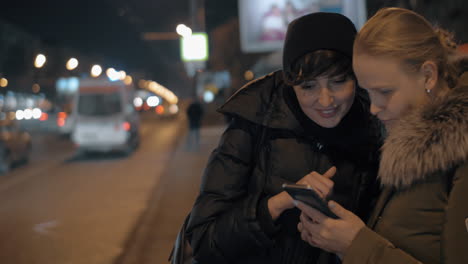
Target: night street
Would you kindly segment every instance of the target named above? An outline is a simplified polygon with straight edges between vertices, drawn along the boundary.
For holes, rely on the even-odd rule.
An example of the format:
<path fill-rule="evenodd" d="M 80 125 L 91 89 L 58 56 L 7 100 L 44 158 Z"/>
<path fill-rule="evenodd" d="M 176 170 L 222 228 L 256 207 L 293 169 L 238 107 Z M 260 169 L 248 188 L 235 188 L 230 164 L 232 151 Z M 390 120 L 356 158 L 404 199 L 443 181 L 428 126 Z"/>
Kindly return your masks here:
<path fill-rule="evenodd" d="M 128 260 L 130 254 L 122 251 L 129 239 L 139 239 L 134 234 L 137 223 L 141 224 L 140 218 L 145 219 L 149 218 L 144 213 L 149 203 L 156 202 L 161 204 L 151 204 L 150 208 L 166 209 L 173 208 L 159 201 L 157 190 L 161 193 L 165 190 L 160 188 L 161 182 L 168 182 L 164 177 L 172 177 L 164 173 L 169 168 L 178 146 L 180 152 L 184 152 L 183 139 L 185 128 L 183 118 L 171 120 L 157 120 L 149 118 L 143 120 L 141 146 L 136 152 L 127 157 L 120 154 L 79 156 L 75 154 L 71 143 L 63 138 L 58 140 L 50 135 L 38 135 L 34 142 L 33 153 L 30 164 L 15 169 L 0 178 L 0 258 L 3 263 L 87 263 L 113 263 L 118 256 L 122 255 L 121 260 Z M 182 197 L 179 202 L 186 209 L 177 210 L 179 217 L 172 218 L 172 230 L 166 230 L 165 252 L 159 252 L 163 258 L 167 258 L 168 251 L 181 220 L 177 222 L 191 205 L 193 199 L 189 196 Z M 192 198 L 199 186 L 186 183 L 183 188 L 192 190 Z M 200 156 L 197 158 L 205 161 L 207 157 L 188 152 L 184 155 Z M 194 175 L 192 180 L 198 183 L 199 175 Z M 201 143 L 207 148 L 211 148 L 210 142 Z M 194 173 L 198 169 L 191 167 Z"/>
<path fill-rule="evenodd" d="M 361 264 L 438 263 L 445 264 L 468 264 L 468 176 L 468 0 L 216 0 L 130 1 L 122 0 L 38 1 L 2 1 L 0 5 L 0 264 L 228 264 Z M 176 242 L 175 258 L 168 259 Z"/>

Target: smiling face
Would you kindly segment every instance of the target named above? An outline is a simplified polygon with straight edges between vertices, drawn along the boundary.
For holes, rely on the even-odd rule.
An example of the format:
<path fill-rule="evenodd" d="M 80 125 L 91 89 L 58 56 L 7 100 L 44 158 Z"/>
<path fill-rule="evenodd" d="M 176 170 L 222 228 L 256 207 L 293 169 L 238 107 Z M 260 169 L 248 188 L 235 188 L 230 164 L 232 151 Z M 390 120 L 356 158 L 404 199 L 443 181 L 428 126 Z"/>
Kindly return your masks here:
<path fill-rule="evenodd" d="M 427 84 L 425 76 L 422 71 L 410 71 L 401 63 L 395 59 L 384 57 L 377 57 L 359 53 L 354 55 L 353 67 L 359 86 L 367 90 L 371 100 L 371 113 L 375 115 L 382 121 L 389 132 L 397 124 L 400 119 L 417 106 L 424 104 L 428 101 L 429 97 L 426 92 Z"/>
<path fill-rule="evenodd" d="M 319 77 L 307 81 L 300 85 L 293 86 L 296 95 L 300 106 L 305 115 L 307 116 L 317 124 L 326 128 L 332 128 L 338 125 L 342 119 L 348 112 L 354 102 L 355 92 L 355 82 L 352 78 L 319 76 Z"/>

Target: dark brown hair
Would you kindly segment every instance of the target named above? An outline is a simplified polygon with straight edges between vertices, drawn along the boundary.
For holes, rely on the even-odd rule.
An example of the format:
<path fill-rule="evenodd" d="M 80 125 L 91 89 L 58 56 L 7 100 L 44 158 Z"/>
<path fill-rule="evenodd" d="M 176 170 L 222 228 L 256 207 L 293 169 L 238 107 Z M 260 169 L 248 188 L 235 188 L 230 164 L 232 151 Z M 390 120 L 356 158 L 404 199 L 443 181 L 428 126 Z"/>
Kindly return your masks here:
<path fill-rule="evenodd" d="M 291 71 L 284 71 L 285 80 L 288 85 L 299 85 L 308 80 L 316 78 L 320 76 L 352 78 L 354 79 L 354 73 L 352 69 L 352 61 L 350 57 L 335 51 L 329 50 L 319 50 L 309 53 L 308 53 L 300 58 L 291 66 Z"/>

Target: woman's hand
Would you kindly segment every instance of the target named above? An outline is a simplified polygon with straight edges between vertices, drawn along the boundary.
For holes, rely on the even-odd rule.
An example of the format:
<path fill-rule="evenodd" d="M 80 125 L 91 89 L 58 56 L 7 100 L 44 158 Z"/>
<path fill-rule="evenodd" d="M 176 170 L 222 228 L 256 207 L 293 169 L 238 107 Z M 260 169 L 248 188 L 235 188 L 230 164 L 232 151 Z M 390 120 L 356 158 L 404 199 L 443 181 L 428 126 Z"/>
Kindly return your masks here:
<path fill-rule="evenodd" d="M 331 194 L 333 189 L 334 183 L 331 179 L 336 173 L 336 167 L 334 166 L 329 169 L 322 175 L 314 171 L 308 174 L 296 183 L 299 184 L 307 185 L 313 188 L 322 198 L 326 198 L 327 197 Z"/>
<path fill-rule="evenodd" d="M 322 175 L 316 172 L 312 172 L 308 174 L 296 183 L 301 184 L 308 185 L 314 189 L 322 197 L 327 197 L 332 191 L 334 184 L 331 178 L 335 175 L 336 171 L 336 167 L 332 167 Z M 272 197 L 268 200 L 268 208 L 273 220 L 276 220 L 285 210 L 290 209 L 294 207 L 294 201 L 290 195 L 284 191 Z"/>
<path fill-rule="evenodd" d="M 273 220 L 275 220 L 280 216 L 282 212 L 288 209 L 290 209 L 294 207 L 294 201 L 290 195 L 286 192 L 284 191 L 268 199 L 268 208 Z"/>
<path fill-rule="evenodd" d="M 330 209 L 339 217 L 339 219 L 335 219 L 327 217 L 317 210 L 300 202 L 297 202 L 297 207 L 302 211 L 298 228 L 301 233 L 301 238 L 312 246 L 321 248 L 329 252 L 335 253 L 341 258 L 345 255 L 346 251 L 357 234 L 365 225 L 363 221 L 357 216 L 334 201 L 330 201 L 328 204 Z"/>

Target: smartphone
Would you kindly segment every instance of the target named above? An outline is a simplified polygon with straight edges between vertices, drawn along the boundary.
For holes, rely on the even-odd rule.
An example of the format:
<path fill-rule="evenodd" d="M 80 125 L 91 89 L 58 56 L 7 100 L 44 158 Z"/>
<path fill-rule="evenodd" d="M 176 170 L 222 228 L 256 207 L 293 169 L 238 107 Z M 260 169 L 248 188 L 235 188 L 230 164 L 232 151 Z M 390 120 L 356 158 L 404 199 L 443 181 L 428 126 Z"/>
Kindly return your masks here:
<path fill-rule="evenodd" d="M 294 199 L 302 202 L 318 210 L 327 216 L 331 218 L 338 219 L 338 218 L 329 208 L 326 200 L 320 197 L 320 195 L 311 187 L 306 185 L 296 184 L 283 184 L 282 186 L 285 191 Z"/>

